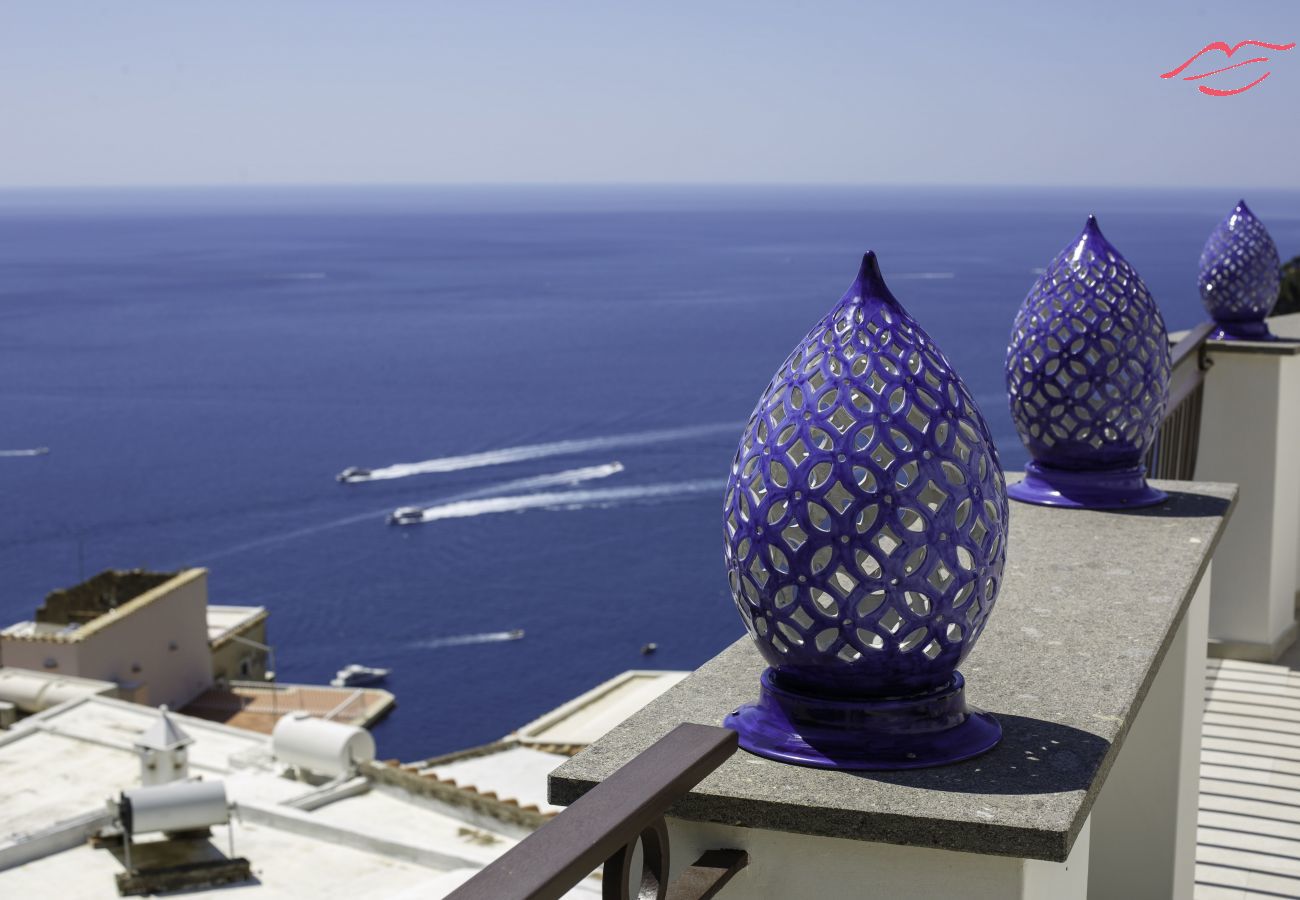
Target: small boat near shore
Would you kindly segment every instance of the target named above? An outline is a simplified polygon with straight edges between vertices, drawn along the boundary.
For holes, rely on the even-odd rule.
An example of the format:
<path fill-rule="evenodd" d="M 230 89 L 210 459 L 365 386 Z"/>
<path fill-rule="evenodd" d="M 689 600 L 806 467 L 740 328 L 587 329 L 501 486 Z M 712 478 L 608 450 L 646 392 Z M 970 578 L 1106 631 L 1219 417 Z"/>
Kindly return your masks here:
<path fill-rule="evenodd" d="M 335 677 L 329 682 L 332 687 L 355 687 L 376 684 L 384 681 L 391 672 L 391 668 L 371 667 L 358 664 L 350 664 L 337 672 Z"/>
<path fill-rule="evenodd" d="M 368 480 L 372 474 L 370 469 L 359 467 L 347 467 L 335 477 L 337 481 L 343 483 L 354 483 Z"/>

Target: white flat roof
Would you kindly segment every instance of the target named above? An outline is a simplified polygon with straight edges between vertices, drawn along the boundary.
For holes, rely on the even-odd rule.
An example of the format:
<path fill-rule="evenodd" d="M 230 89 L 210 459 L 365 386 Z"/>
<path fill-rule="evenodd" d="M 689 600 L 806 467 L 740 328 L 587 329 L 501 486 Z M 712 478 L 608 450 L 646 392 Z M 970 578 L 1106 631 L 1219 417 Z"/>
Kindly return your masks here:
<path fill-rule="evenodd" d="M 0 845 L 17 835 L 33 832 L 104 806 L 105 801 L 119 790 L 139 783 L 140 765 L 135 756 L 103 751 L 103 747 L 31 729 L 0 741 Z M 6 873 L 0 872 L 0 896 L 25 896 L 3 886 Z"/>
<path fill-rule="evenodd" d="M 419 896 L 418 889 L 440 879 L 441 873 L 417 864 L 359 848 L 341 846 L 261 824 L 235 822 L 235 853 L 248 859 L 257 882 L 246 885 L 230 885 L 184 893 L 185 898 L 255 898 L 265 900 L 312 898 L 316 900 L 351 900 L 355 898 L 386 900 L 410 891 L 409 896 Z M 7 897 L 116 898 L 115 877 L 123 866 L 110 852 L 84 845 L 0 872 L 0 893 Z M 224 853 L 229 852 L 225 826 L 213 828 L 212 844 Z M 425 894 L 435 898 L 442 893 Z"/>
<path fill-rule="evenodd" d="M 159 717 L 155 709 L 97 696 L 68 702 L 20 721 L 10 731 L 0 733 L 0 841 L 49 826 L 92 810 L 103 809 L 106 799 L 140 783 L 140 763 L 132 745 Z M 269 742 L 263 736 L 173 714 L 196 740 L 189 748 L 192 770 L 216 778 L 230 771 L 230 757 L 255 748 L 269 748 Z M 0 885 L 6 874 L 0 871 Z M 0 896 L 8 893 L 0 886 Z"/>
<path fill-rule="evenodd" d="M 690 674 L 683 671 L 630 670 L 612 678 L 519 729 L 512 737 L 523 743 L 558 745 L 589 745 Z"/>
<path fill-rule="evenodd" d="M 257 617 L 266 613 L 266 608 L 259 606 L 246 606 L 216 605 L 208 604 L 207 609 L 207 629 L 209 642 L 214 642 L 239 629 Z"/>
<path fill-rule="evenodd" d="M 384 784 L 353 796 L 344 796 L 308 812 L 284 804 L 318 790 L 312 785 L 283 776 L 271 756 L 272 742 L 268 736 L 174 713 L 168 714 L 194 741 L 188 748 L 192 776 L 223 780 L 229 799 L 243 809 L 234 826 L 235 853 L 249 859 L 258 882 L 237 887 L 241 898 L 438 898 L 518 841 L 507 833 L 496 833 L 482 815 L 467 821 L 464 811 Z M 23 720 L 0 738 L 0 849 L 27 835 L 102 809 L 110 797 L 140 784 L 140 762 L 132 746 L 159 718 L 156 710 L 118 700 L 95 696 L 70 701 Z M 115 897 L 114 876 L 122 867 L 112 853 L 82 845 L 0 871 L 0 897 Z M 509 786 L 518 774 L 507 761 L 496 774 L 485 769 L 477 775 Z M 531 785 L 518 785 L 521 798 L 534 799 L 530 791 L 546 789 L 543 773 Z M 219 826 L 213 830 L 212 845 L 227 853 L 227 832 Z M 232 897 L 227 888 L 186 893 L 193 896 Z M 572 896 L 599 896 L 589 882 Z M 540 759 L 553 756 L 528 749 Z"/>
<path fill-rule="evenodd" d="M 135 762 L 134 743 L 159 719 L 157 710 L 143 705 L 101 697 L 89 697 L 49 709 L 20 721 L 13 731 L 43 727 L 101 748 L 100 753 L 126 754 Z M 219 775 L 233 771 L 231 758 L 261 750 L 268 754 L 271 746 L 269 736 L 171 712 L 172 716 L 196 742 L 187 748 L 191 767 Z M 98 781 L 87 773 L 87 783 Z"/>
<path fill-rule="evenodd" d="M 367 793 L 322 807 L 311 814 L 315 820 L 342 828 L 362 830 L 370 836 L 423 848 L 430 851 L 453 854 L 475 864 L 484 865 L 497 857 L 504 849 L 518 843 L 517 838 L 487 832 L 477 826 L 438 811 L 432 803 L 396 793 L 386 788 L 377 788 Z M 470 828 L 476 830 L 480 837 L 489 834 L 495 843 L 478 844 L 469 832 Z"/>
<path fill-rule="evenodd" d="M 0 635 L 12 637 L 32 637 L 73 633 L 81 627 L 79 623 L 59 624 L 23 620 L 10 625 L 0 630 Z"/>
<path fill-rule="evenodd" d="M 524 808 L 532 808 L 544 814 L 556 814 L 563 808 L 547 802 L 547 775 L 569 758 L 563 755 L 541 751 L 529 747 L 517 746 L 497 752 L 453 760 L 443 764 L 419 769 L 419 774 L 429 776 L 481 794 L 492 794 L 501 800 L 514 803 Z"/>

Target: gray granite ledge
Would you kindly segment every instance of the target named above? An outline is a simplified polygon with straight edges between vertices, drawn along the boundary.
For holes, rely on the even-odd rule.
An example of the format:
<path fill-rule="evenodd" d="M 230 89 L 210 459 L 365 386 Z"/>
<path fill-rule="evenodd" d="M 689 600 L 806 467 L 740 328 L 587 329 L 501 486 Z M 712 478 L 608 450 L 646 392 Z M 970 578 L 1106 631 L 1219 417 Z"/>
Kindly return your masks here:
<path fill-rule="evenodd" d="M 1300 339 L 1288 336 L 1284 331 L 1275 331 L 1280 340 L 1273 341 L 1231 340 L 1206 340 L 1206 347 L 1209 352 L 1239 354 L 1281 356 L 1289 356 L 1300 355 Z M 1171 346 L 1187 335 L 1188 331 L 1179 331 L 1168 334 Z M 1265 320 L 1271 326 L 1277 324 L 1272 320 Z"/>
<path fill-rule="evenodd" d="M 989 754 L 950 766 L 896 773 L 846 773 L 786 765 L 740 751 L 679 801 L 669 813 L 676 818 L 780 831 L 1054 861 L 1065 861 L 1189 604 L 1236 500 L 1236 485 L 1186 482 L 1155 482 L 1170 493 L 1169 501 L 1145 510 L 1106 512 L 1058 510 L 1012 502 L 1007 567 L 999 599 L 980 642 L 962 667 L 970 703 L 995 713 L 1005 730 L 1002 742 Z M 726 714 L 757 697 L 757 681 L 764 664 L 747 636 L 550 775 L 551 802 L 568 805 L 681 722 L 719 725 Z"/>
<path fill-rule="evenodd" d="M 1227 353 L 1243 355 L 1261 355 L 1282 357 L 1300 355 L 1300 339 L 1281 337 L 1276 341 L 1220 340 L 1207 340 L 1206 346 L 1209 353 Z"/>

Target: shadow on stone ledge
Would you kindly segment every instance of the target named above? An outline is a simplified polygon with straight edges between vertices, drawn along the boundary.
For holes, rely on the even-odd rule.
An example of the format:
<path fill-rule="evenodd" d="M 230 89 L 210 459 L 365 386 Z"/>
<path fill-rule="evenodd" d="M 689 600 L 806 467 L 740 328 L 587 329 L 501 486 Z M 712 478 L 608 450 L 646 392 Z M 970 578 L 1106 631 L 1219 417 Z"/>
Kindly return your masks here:
<path fill-rule="evenodd" d="M 1182 491 L 1170 490 L 1166 501 L 1154 506 L 1135 509 L 1109 510 L 1126 516 L 1143 517 L 1193 518 L 1226 516 L 1234 502 L 1223 498 Z"/>
<path fill-rule="evenodd" d="M 991 711 L 1003 728 L 1003 738 L 994 749 L 978 757 L 951 765 L 894 772 L 865 772 L 853 773 L 864 779 L 927 790 L 980 794 L 1043 794 L 1086 790 L 1093 784 L 1094 774 L 1109 748 L 1109 742 L 1095 735 L 1072 727 L 1030 718 Z"/>

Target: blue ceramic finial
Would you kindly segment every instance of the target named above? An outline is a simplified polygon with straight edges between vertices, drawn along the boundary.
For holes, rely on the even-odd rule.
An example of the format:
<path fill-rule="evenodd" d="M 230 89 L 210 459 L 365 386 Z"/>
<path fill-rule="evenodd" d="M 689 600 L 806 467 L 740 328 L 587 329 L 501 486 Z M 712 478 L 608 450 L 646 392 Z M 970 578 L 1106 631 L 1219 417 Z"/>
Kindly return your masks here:
<path fill-rule="evenodd" d="M 1141 461 L 1162 419 L 1167 399 L 1170 370 L 1167 332 L 1162 316 L 1140 276 L 1101 232 L 1095 217 L 1091 216 L 1077 239 L 1064 249 L 1032 287 L 1015 318 L 1005 370 L 1011 413 L 1019 435 L 1032 458 L 1023 481 L 1008 488 L 1011 498 L 1038 504 L 1090 508 L 1139 507 L 1161 502 L 1166 495 L 1146 484 Z"/>
<path fill-rule="evenodd" d="M 1272 311 L 1280 293 L 1280 258 L 1276 246 L 1267 230 L 1242 199 L 1230 214 L 1212 232 L 1201 253 L 1198 285 L 1206 309 L 1219 327 L 1210 337 L 1217 339 L 1276 340 L 1269 330 L 1264 318 Z"/>
<path fill-rule="evenodd" d="M 867 253 L 852 287 L 778 369 L 747 424 L 729 476 L 724 507 L 725 556 L 732 593 L 745 625 L 770 667 L 762 677 L 759 703 L 740 708 L 726 722 L 740 733 L 741 746 L 760 755 L 805 765 L 851 769 L 913 768 L 950 762 L 981 753 L 995 744 L 1001 731 L 992 717 L 966 707 L 959 666 L 984 628 L 1000 584 L 1005 554 L 1007 505 L 998 458 L 987 426 L 966 387 L 938 348 L 888 291 L 873 253 Z"/>

